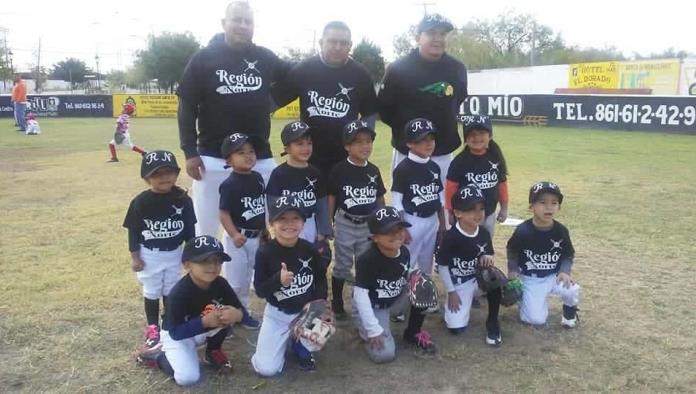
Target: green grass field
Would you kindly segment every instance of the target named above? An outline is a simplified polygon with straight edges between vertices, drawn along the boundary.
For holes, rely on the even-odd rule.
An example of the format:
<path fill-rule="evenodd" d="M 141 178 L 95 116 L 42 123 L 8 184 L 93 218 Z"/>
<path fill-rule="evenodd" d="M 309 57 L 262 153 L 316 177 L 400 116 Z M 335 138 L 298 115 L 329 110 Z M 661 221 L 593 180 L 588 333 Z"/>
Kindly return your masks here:
<path fill-rule="evenodd" d="M 204 381 L 191 390 L 210 391 L 330 391 L 371 392 L 378 391 L 427 392 L 434 391 L 556 392 L 567 391 L 691 392 L 696 384 L 696 313 L 693 307 L 694 278 L 696 190 L 696 137 L 665 134 L 499 126 L 493 134 L 506 154 L 510 170 L 511 216 L 527 218 L 527 189 L 534 181 L 546 179 L 559 183 L 566 197 L 558 219 L 569 227 L 577 252 L 574 275 L 583 288 L 580 327 L 572 332 L 560 329 L 560 303 L 553 300 L 548 328 L 534 328 L 518 324 L 516 307 L 502 310 L 503 347 L 491 351 L 483 344 L 485 308 L 473 311 L 469 331 L 459 338 L 448 335 L 439 316 L 429 314 L 426 324 L 442 351 L 437 358 L 424 360 L 402 348 L 395 363 L 379 366 L 370 364 L 350 323 L 340 324 L 338 333 L 318 356 L 318 371 L 312 374 L 300 373 L 291 360 L 283 377 L 266 380 L 255 377 L 249 361 L 257 335 L 237 328 L 238 337 L 224 344 L 236 367 L 233 375 L 220 375 L 204 368 Z M 108 165 L 106 144 L 112 137 L 113 119 L 42 119 L 42 136 L 25 136 L 15 132 L 9 119 L 2 119 L 0 129 L 0 160 L 2 225 L 0 229 L 0 391 L 102 392 L 183 391 L 158 371 L 143 370 L 135 365 L 130 355 L 141 342 L 144 323 L 140 288 L 130 267 L 125 230 L 120 226 L 131 198 L 147 186 L 139 177 L 139 156 L 126 150 L 118 151 L 122 162 Z M 133 141 L 147 149 L 172 149 L 181 159 L 175 119 L 133 119 L 132 128 Z M 387 128 L 380 124 L 373 160 L 388 180 L 391 153 Z M 504 246 L 513 229 L 499 226 L 494 239 L 498 264 L 505 266 Z M 282 121 L 274 121 L 272 140 L 277 155 Z M 190 181 L 183 172 L 179 184 L 189 187 Z M 397 324 L 391 328 L 397 336 L 405 326 Z M 257 300 L 253 309 L 259 314 L 263 304 Z"/>

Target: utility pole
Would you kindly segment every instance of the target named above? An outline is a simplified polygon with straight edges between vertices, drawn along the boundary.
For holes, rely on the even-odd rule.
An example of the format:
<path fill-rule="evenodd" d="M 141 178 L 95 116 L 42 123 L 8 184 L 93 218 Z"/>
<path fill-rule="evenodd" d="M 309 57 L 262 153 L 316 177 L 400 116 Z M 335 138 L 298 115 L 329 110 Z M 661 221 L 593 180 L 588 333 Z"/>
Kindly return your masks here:
<path fill-rule="evenodd" d="M 38 44 L 37 61 L 36 74 L 35 87 L 36 93 L 40 93 L 41 89 L 41 38 L 39 38 Z"/>
<path fill-rule="evenodd" d="M 3 36 L 3 52 L 5 59 L 2 72 L 3 86 L 3 91 L 7 91 L 7 75 L 6 71 L 8 66 L 10 63 L 9 55 L 7 45 L 7 35 L 8 29 L 0 26 L 0 32 Z M 10 73 L 10 78 L 14 78 L 11 72 Z M 11 70 L 12 67 L 10 67 L 10 72 Z"/>
<path fill-rule="evenodd" d="M 432 5 L 436 5 L 436 3 L 432 2 L 428 2 L 422 1 L 424 2 L 419 2 L 414 4 L 419 6 L 421 5 L 423 6 L 423 10 L 424 16 L 428 14 L 427 10 L 427 6 Z"/>

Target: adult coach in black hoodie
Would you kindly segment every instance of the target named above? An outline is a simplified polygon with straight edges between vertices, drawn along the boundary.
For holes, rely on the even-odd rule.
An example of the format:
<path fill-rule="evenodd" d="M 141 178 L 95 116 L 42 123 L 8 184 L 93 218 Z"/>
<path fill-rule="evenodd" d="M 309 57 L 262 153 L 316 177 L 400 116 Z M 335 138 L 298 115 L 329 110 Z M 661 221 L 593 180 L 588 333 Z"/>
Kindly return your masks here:
<path fill-rule="evenodd" d="M 186 158 L 186 171 L 194 180 L 192 186 L 194 207 L 197 219 L 197 235 L 219 236 L 219 185 L 229 174 L 221 155 L 220 148 L 225 137 L 235 132 L 241 132 L 258 139 L 259 147 L 256 152 L 257 160 L 254 170 L 260 173 L 266 182 L 276 164 L 272 157 L 269 143 L 271 102 L 270 95 L 270 84 L 285 77 L 290 66 L 283 62 L 271 51 L 252 43 L 254 28 L 253 12 L 247 2 L 232 2 L 227 7 L 225 17 L 222 21 L 224 33 L 216 35 L 207 46 L 194 54 L 187 65 L 177 92 L 179 97 L 178 118 L 180 142 Z"/>
<path fill-rule="evenodd" d="M 310 58 L 293 67 L 284 82 L 274 86 L 272 92 L 275 102 L 282 107 L 299 96 L 301 119 L 312 128 L 313 152 L 309 162 L 320 170 L 323 176 L 327 178 L 333 166 L 347 157 L 342 141 L 343 126 L 360 117 L 373 125 L 378 110 L 374 82 L 364 67 L 349 56 L 352 45 L 350 28 L 343 22 L 333 21 L 325 25 L 320 42 L 321 53 Z"/>
<path fill-rule="evenodd" d="M 392 63 L 386 73 L 378 97 L 380 118 L 392 128 L 392 145 L 394 149 L 392 164 L 392 170 L 408 155 L 403 128 L 406 123 L 415 118 L 424 118 L 432 121 L 437 130 L 435 151 L 431 158 L 440 166 L 442 179 L 446 176 L 452 157 L 452 152 L 461 146 L 456 117 L 461 104 L 467 96 L 467 71 L 464 64 L 445 53 L 447 35 L 453 28 L 451 22 L 439 14 L 432 14 L 424 17 L 417 27 L 416 40 L 419 46 L 408 54 Z"/>

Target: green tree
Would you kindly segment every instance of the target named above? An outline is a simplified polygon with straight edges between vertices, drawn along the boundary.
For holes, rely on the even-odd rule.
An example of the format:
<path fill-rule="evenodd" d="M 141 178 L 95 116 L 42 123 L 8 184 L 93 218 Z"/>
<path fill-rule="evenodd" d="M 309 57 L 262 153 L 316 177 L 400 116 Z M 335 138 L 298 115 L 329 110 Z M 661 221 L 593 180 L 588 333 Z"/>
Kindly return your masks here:
<path fill-rule="evenodd" d="M 31 69 L 31 74 L 32 78 L 35 82 L 35 91 L 40 94 L 43 90 L 43 86 L 46 81 L 49 74 L 48 73 L 45 67 L 32 66 Z"/>
<path fill-rule="evenodd" d="M 308 58 L 315 55 L 315 52 L 312 50 L 304 50 L 300 48 L 286 48 L 284 52 L 285 53 L 281 53 L 280 58 L 284 60 L 291 63 L 299 63 Z"/>
<path fill-rule="evenodd" d="M 127 85 L 127 75 L 125 71 L 119 70 L 114 70 L 106 75 L 106 79 L 111 91 L 121 91 L 123 86 Z"/>
<path fill-rule="evenodd" d="M 394 53 L 397 58 L 404 56 L 417 46 L 415 44 L 416 30 L 416 25 L 411 25 L 407 31 L 395 36 L 392 41 Z"/>
<path fill-rule="evenodd" d="M 52 68 L 51 77 L 55 79 L 71 82 L 71 88 L 74 89 L 77 83 L 84 83 L 86 75 L 92 72 L 86 65 L 84 61 L 74 58 L 68 58 L 54 64 Z"/>
<path fill-rule="evenodd" d="M 381 52 L 381 48 L 375 44 L 368 40 L 363 38 L 353 49 L 352 56 L 354 60 L 360 63 L 365 67 L 372 78 L 376 82 L 381 81 L 385 71 L 385 62 Z"/>
<path fill-rule="evenodd" d="M 200 48 L 200 44 L 190 32 L 182 33 L 174 33 L 166 32 L 157 36 L 151 35 L 148 39 L 148 48 L 137 53 L 137 59 L 144 69 L 146 77 L 150 80 L 157 80 L 158 87 L 172 93 L 181 77 L 186 66 L 191 56 Z"/>

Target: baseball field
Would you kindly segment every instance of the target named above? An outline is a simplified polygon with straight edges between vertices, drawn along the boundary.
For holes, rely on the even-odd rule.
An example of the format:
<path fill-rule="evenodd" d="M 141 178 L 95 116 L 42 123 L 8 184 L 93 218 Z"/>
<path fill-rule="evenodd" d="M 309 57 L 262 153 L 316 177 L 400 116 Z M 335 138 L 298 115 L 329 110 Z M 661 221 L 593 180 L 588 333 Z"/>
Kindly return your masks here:
<path fill-rule="evenodd" d="M 230 376 L 203 367 L 203 381 L 190 391 L 337 392 L 559 392 L 563 391 L 692 392 L 696 384 L 696 311 L 694 307 L 696 242 L 693 233 L 696 222 L 696 137 L 683 135 L 495 126 L 494 135 L 506 155 L 510 171 L 511 217 L 528 218 L 527 190 L 535 180 L 552 180 L 560 185 L 566 197 L 558 219 L 569 228 L 577 253 L 573 274 L 582 287 L 579 328 L 571 331 L 560 328 L 560 301 L 553 300 L 548 327 L 531 327 L 520 324 L 515 306 L 501 311 L 503 345 L 492 350 L 483 343 L 486 307 L 473 311 L 469 330 L 461 337 L 450 336 L 439 315 L 429 314 L 426 323 L 441 351 L 434 359 L 417 356 L 397 341 L 398 359 L 394 363 L 376 366 L 369 362 L 350 322 L 339 323 L 338 332 L 318 356 L 316 373 L 301 373 L 290 356 L 283 375 L 273 379 L 256 378 L 249 362 L 257 333 L 235 328 L 236 337 L 223 345 L 233 361 L 234 371 Z M 41 119 L 42 136 L 26 136 L 15 132 L 9 119 L 2 119 L 0 129 L 0 208 L 3 216 L 0 231 L 0 392 L 184 392 L 158 371 L 142 369 L 135 364 L 131 355 L 143 339 L 144 316 L 140 288 L 130 267 L 126 230 L 120 226 L 131 198 L 148 186 L 139 178 L 139 156 L 127 150 L 119 151 L 120 163 L 108 163 L 107 143 L 113 134 L 113 119 Z M 183 163 L 174 119 L 135 119 L 131 123 L 133 141 L 146 149 L 171 149 Z M 380 167 L 389 186 L 389 131 L 380 124 L 372 161 Z M 513 228 L 498 226 L 494 241 L 498 266 L 505 266 L 505 245 Z M 277 155 L 282 121 L 274 121 L 272 141 Z M 399 337 L 405 323 L 392 324 L 392 331 Z M 179 185 L 190 186 L 190 179 L 182 172 Z M 259 316 L 262 302 L 255 298 L 253 310 Z"/>

